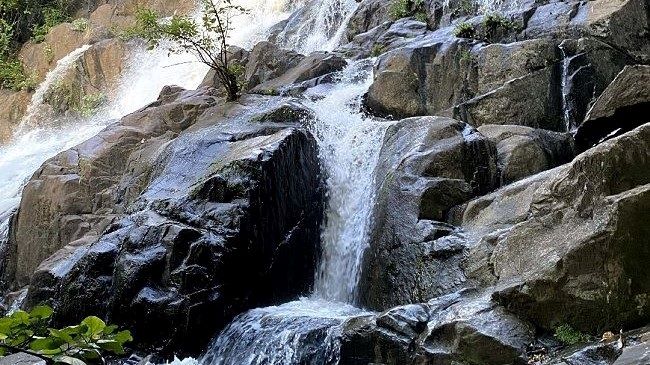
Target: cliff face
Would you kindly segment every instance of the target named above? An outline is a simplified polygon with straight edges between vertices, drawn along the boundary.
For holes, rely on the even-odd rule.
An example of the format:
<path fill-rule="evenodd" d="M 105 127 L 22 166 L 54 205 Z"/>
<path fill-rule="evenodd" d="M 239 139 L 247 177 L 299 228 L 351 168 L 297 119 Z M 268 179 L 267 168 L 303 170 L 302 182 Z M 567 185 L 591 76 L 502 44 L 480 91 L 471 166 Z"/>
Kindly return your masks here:
<path fill-rule="evenodd" d="M 322 162 L 325 147 L 313 125 L 326 111 L 313 109 L 313 102 L 345 81 L 341 71 L 355 61 L 373 57 L 373 75 L 357 106 L 366 119 L 387 126 L 378 154 L 372 209 L 356 304 L 376 313 L 346 318 L 339 332 L 340 351 L 334 359 L 341 364 L 510 364 L 543 361 L 560 364 L 608 364 L 636 356 L 635 344 L 649 341 L 643 329 L 628 335 L 631 350 L 606 343 L 557 355 L 546 338 L 562 323 L 592 335 L 644 327 L 650 322 L 650 119 L 650 54 L 649 4 L 642 0 L 546 1 L 501 1 L 491 5 L 464 0 L 412 2 L 402 14 L 395 11 L 396 1 L 364 0 L 347 16 L 342 9 L 329 15 L 344 26 L 323 33 L 342 36 L 333 50 L 302 54 L 288 46 L 308 43 L 316 2 L 310 2 L 270 30 L 268 39 L 249 50 L 231 47 L 231 53 L 243 66 L 245 93 L 239 102 L 227 103 L 212 73 L 196 91 L 167 86 L 154 103 L 113 123 L 96 136 L 46 161 L 26 184 L 1 257 L 4 291 L 28 288 L 26 307 L 47 301 L 56 309 L 56 320 L 63 325 L 92 313 L 133 329 L 139 349 L 196 354 L 237 315 L 253 308 L 279 304 L 310 293 L 322 251 L 322 224 L 327 224 L 328 200 L 338 191 L 326 191 L 329 172 Z M 85 94 L 113 91 L 131 47 L 109 33 L 107 24 L 132 21 L 129 4 L 104 4 L 89 14 L 92 32 L 77 35 L 64 24 L 52 29 L 46 41 L 56 48 L 47 66 L 37 55 L 40 45 L 26 44 L 21 55 L 44 75 L 53 62 L 85 43 L 93 43 L 60 80 Z M 0 126 L 17 122 L 23 94 L 7 95 L 0 106 L 10 112 Z M 59 103 L 54 89 L 47 107 L 64 115 L 70 107 Z M 322 346 L 323 333 L 300 339 L 310 346 Z M 170 2 L 155 5 L 166 11 L 187 11 Z M 309 363 L 309 351 L 302 351 L 302 363 Z"/>

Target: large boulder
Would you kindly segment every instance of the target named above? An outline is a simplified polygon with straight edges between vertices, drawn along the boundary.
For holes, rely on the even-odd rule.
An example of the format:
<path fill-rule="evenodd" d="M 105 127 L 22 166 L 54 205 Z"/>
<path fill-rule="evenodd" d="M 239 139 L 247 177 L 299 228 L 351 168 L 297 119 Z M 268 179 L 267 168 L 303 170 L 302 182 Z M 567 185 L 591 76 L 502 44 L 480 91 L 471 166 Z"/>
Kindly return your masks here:
<path fill-rule="evenodd" d="M 571 163 L 519 182 L 471 202 L 464 209 L 462 225 L 473 242 L 467 265 L 470 277 L 499 288 L 495 297 L 510 310 L 542 328 L 551 329 L 565 321 L 584 332 L 597 333 L 614 328 L 627 328 L 648 322 L 650 311 L 646 299 L 650 293 L 650 284 L 642 266 L 650 259 L 648 226 L 645 222 L 650 202 L 650 182 L 648 146 L 650 139 L 650 123 L 581 154 Z"/>
<path fill-rule="evenodd" d="M 650 105 L 650 90 L 647 85 L 650 84 L 650 66 L 641 65 L 627 67 L 621 71 L 593 105 L 589 111 L 584 121 L 577 130 L 575 138 L 579 148 L 584 150 L 605 139 L 619 135 L 649 121 Z"/>
<path fill-rule="evenodd" d="M 526 348 L 533 338 L 533 327 L 520 320 L 490 300 L 489 296 L 479 295 L 469 290 L 439 297 L 425 303 L 400 306 L 374 316 L 357 317 L 349 321 L 343 326 L 339 364 L 354 365 L 377 363 L 390 365 L 425 364 L 443 364 L 448 365 L 461 363 L 482 364 L 525 364 L 525 354 Z"/>
<path fill-rule="evenodd" d="M 336 55 L 324 52 L 314 52 L 302 60 L 295 66 L 286 71 L 280 76 L 264 82 L 250 90 L 251 93 L 272 94 L 281 94 L 292 89 L 304 89 L 308 86 L 301 87 L 303 83 L 312 84 L 308 81 L 342 70 L 347 64 L 346 60 Z"/>
<path fill-rule="evenodd" d="M 561 133 L 521 126 L 503 125 L 485 125 L 478 128 L 479 132 L 485 136 L 497 146 L 498 163 L 501 185 L 505 185 L 521 179 L 569 162 L 574 156 L 573 138 L 567 133 Z"/>
<path fill-rule="evenodd" d="M 265 118 L 259 105 L 266 105 L 270 114 L 283 107 L 279 100 L 260 97 L 245 97 L 236 104 L 218 104 L 204 91 L 189 92 L 171 88 L 164 92 L 159 101 L 111 126 L 94 138 L 48 161 L 27 186 L 11 241 L 16 257 L 15 284 L 30 283 L 27 307 L 43 302 L 54 305 L 58 325 L 74 322 L 86 315 L 95 314 L 133 329 L 140 346 L 155 346 L 166 352 L 197 352 L 237 314 L 250 308 L 284 302 L 308 291 L 312 281 L 319 248 L 322 201 L 318 155 L 315 141 L 296 120 Z M 39 265 L 36 261 L 55 252 Z M 27 221 L 40 222 L 28 228 Z"/>
<path fill-rule="evenodd" d="M 421 302 L 452 291 L 464 282 L 465 278 L 459 265 L 465 249 L 464 240 L 452 227 L 444 223 L 451 208 L 492 189 L 496 182 L 496 152 L 493 144 L 467 124 L 452 119 L 439 117 L 406 118 L 388 128 L 380 154 L 377 176 L 381 177 L 377 183 L 377 201 L 369 248 L 366 255 L 362 281 L 362 304 L 374 309 L 386 309 L 400 304 Z"/>
<path fill-rule="evenodd" d="M 251 89 L 264 82 L 278 77 L 283 75 L 289 70 L 297 66 L 306 57 L 293 51 L 279 48 L 276 44 L 269 42 L 259 42 L 252 50 L 248 58 L 245 71 L 244 80 L 246 89 Z"/>
<path fill-rule="evenodd" d="M 13 134 L 13 132 L 19 124 L 31 100 L 31 93 L 27 91 L 15 91 L 3 89 L 0 92 L 0 143 L 3 143 L 9 140 Z"/>

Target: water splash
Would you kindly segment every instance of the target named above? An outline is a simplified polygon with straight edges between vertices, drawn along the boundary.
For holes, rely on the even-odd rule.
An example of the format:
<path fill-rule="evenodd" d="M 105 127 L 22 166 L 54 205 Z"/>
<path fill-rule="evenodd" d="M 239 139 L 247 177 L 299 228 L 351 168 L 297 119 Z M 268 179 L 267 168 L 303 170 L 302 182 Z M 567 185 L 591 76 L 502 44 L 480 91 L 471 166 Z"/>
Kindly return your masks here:
<path fill-rule="evenodd" d="M 346 25 L 358 4 L 355 0 L 310 0 L 305 4 L 303 8 L 295 13 L 290 19 L 284 30 L 278 36 L 278 43 L 287 48 L 290 48 L 304 54 L 308 54 L 314 51 L 330 51 L 340 44 Z"/>

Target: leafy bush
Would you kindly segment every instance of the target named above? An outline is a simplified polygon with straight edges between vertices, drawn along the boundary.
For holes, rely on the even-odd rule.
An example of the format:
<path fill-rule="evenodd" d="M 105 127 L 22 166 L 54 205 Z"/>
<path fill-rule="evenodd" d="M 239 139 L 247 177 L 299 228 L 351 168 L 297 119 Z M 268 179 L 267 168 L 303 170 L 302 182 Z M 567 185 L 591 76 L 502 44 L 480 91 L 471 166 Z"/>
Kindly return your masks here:
<path fill-rule="evenodd" d="M 426 5 L 424 0 L 393 0 L 389 10 L 389 15 L 395 20 L 408 17 L 414 17 L 417 21 L 427 22 L 428 20 Z"/>
<path fill-rule="evenodd" d="M 63 22 L 67 21 L 70 17 L 60 8 L 52 7 L 48 7 L 43 9 L 43 21 L 41 24 L 34 26 L 33 31 L 33 35 L 32 37 L 35 42 L 39 43 L 44 41 L 46 36 L 53 27 Z"/>
<path fill-rule="evenodd" d="M 194 54 L 198 60 L 213 69 L 228 95 L 228 100 L 232 101 L 238 98 L 241 87 L 237 72 L 238 68 L 228 59 L 228 40 L 232 26 L 232 17 L 248 12 L 243 7 L 232 4 L 232 0 L 222 0 L 220 4 L 216 5 L 210 0 L 202 0 L 203 6 L 203 15 L 201 25 L 189 17 L 176 15 L 166 20 L 159 20 L 158 14 L 149 9 L 139 9 L 136 14 L 136 25 L 123 33 L 123 37 L 129 38 L 138 37 L 143 39 L 151 49 L 161 46 L 163 40 L 172 41 L 172 46 L 168 48 L 170 52 L 179 53 L 188 51 Z"/>
<path fill-rule="evenodd" d="M 17 91 L 24 90 L 32 91 L 36 85 L 35 77 L 26 73 L 21 62 L 17 60 L 8 60 L 0 59 L 0 87 Z"/>
<path fill-rule="evenodd" d="M 119 331 L 117 326 L 109 326 L 99 318 L 92 316 L 85 318 L 80 324 L 59 329 L 47 328 L 53 313 L 52 308 L 45 306 L 38 306 L 29 312 L 19 311 L 0 319 L 0 357 L 13 353 L 27 353 L 45 360 L 49 364 L 58 364 L 81 365 L 96 363 L 105 363 L 104 356 L 108 354 L 124 355 L 124 344 L 133 340 L 129 330 Z"/>
<path fill-rule="evenodd" d="M 567 324 L 564 324 L 557 327 L 555 331 L 554 337 L 558 339 L 561 342 L 567 345 L 574 345 L 580 343 L 588 342 L 590 340 L 590 336 L 584 334 Z"/>
<path fill-rule="evenodd" d="M 378 44 L 374 44 L 371 51 L 371 56 L 373 57 L 377 57 L 384 53 L 386 48 L 384 45 Z"/>
<path fill-rule="evenodd" d="M 457 24 L 454 31 L 454 35 L 457 37 L 462 38 L 474 38 L 476 35 L 476 31 L 475 26 L 470 23 L 466 22 L 462 22 L 458 24 Z"/>
<path fill-rule="evenodd" d="M 101 106 L 106 100 L 106 96 L 102 93 L 96 93 L 84 95 L 81 99 L 79 106 L 75 108 L 75 112 L 76 111 L 83 116 L 87 117 L 92 115 L 96 112 L 97 108 Z"/>
<path fill-rule="evenodd" d="M 483 25 L 484 31 L 483 38 L 487 40 L 491 40 L 501 32 L 506 32 L 510 30 L 516 30 L 518 27 L 516 23 L 500 14 L 494 13 L 486 16 L 483 21 Z"/>
<path fill-rule="evenodd" d="M 86 31 L 89 27 L 89 21 L 85 18 L 80 18 L 75 20 L 71 23 L 73 31 L 82 32 Z"/>

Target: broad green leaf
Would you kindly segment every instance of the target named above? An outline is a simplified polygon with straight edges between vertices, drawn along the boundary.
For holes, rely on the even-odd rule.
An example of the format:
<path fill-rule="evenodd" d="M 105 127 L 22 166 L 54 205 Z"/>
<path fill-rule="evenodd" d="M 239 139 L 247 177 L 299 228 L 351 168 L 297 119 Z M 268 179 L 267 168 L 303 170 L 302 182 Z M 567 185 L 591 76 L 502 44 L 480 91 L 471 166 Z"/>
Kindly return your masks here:
<path fill-rule="evenodd" d="M 51 307 L 47 306 L 37 306 L 32 309 L 30 313 L 29 313 L 31 317 L 36 317 L 42 319 L 46 319 L 51 317 L 53 313 L 53 309 Z"/>
<path fill-rule="evenodd" d="M 50 337 L 45 338 L 40 338 L 36 339 L 30 343 L 30 348 L 35 351 L 50 350 L 54 350 L 58 348 L 66 342 L 58 338 Z"/>
<path fill-rule="evenodd" d="M 125 344 L 124 343 L 133 341 L 133 338 L 130 331 L 128 330 L 124 330 L 119 332 L 112 338 L 116 341 L 121 344 Z"/>
<path fill-rule="evenodd" d="M 61 356 L 57 356 L 53 357 L 53 360 L 57 363 L 59 363 L 71 365 L 87 365 L 84 361 L 80 360 L 80 359 L 65 355 L 59 355 Z"/>
<path fill-rule="evenodd" d="M 113 340 L 101 340 L 96 344 L 98 344 L 100 348 L 111 353 L 115 354 L 120 355 L 124 354 L 124 349 L 121 343 L 118 342 Z"/>
<path fill-rule="evenodd" d="M 83 325 L 87 326 L 86 334 L 93 337 L 99 334 L 103 331 L 106 326 L 105 322 L 99 318 L 95 316 L 89 316 L 82 321 Z"/>

